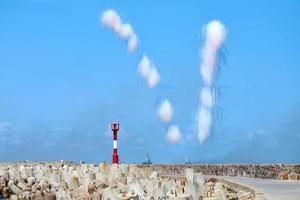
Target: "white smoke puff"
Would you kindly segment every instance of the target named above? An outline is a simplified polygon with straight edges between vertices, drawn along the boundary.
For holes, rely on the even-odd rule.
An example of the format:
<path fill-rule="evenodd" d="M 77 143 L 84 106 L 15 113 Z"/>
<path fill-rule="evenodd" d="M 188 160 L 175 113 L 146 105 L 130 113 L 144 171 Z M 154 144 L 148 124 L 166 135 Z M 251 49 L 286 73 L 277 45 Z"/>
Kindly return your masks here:
<path fill-rule="evenodd" d="M 111 9 L 104 11 L 101 17 L 101 20 L 104 25 L 110 28 L 115 32 L 116 32 L 118 36 L 127 40 L 127 47 L 129 52 L 133 52 L 137 49 L 138 45 L 138 40 L 137 36 L 132 27 L 129 23 L 122 24 L 122 21 L 120 17 L 116 11 Z"/>
<path fill-rule="evenodd" d="M 202 63 L 200 67 L 200 69 L 203 81 L 205 85 L 211 86 L 213 81 L 215 68 L 215 63 L 216 57 L 215 53 L 213 53 L 210 49 L 204 48 L 202 51 Z"/>
<path fill-rule="evenodd" d="M 181 133 L 180 129 L 176 126 L 175 125 L 171 125 L 168 129 L 166 136 L 167 137 L 167 141 L 173 144 L 174 144 L 178 143 L 181 139 Z"/>
<path fill-rule="evenodd" d="M 212 122 L 212 114 L 210 109 L 205 108 L 202 106 L 199 111 L 198 116 L 198 138 L 200 142 L 201 143 L 202 143 L 207 139 L 211 132 Z"/>
<path fill-rule="evenodd" d="M 149 88 L 153 88 L 157 86 L 160 80 L 160 76 L 157 70 L 153 64 L 152 67 L 150 69 L 148 76 L 147 83 Z"/>
<path fill-rule="evenodd" d="M 129 52 L 133 52 L 137 49 L 138 45 L 138 40 L 136 34 L 131 34 L 128 40 L 128 50 Z"/>
<path fill-rule="evenodd" d="M 138 71 L 141 76 L 146 79 L 148 79 L 148 77 L 151 67 L 151 62 L 149 58 L 145 55 L 143 55 L 141 60 L 140 61 L 138 65 Z"/>
<path fill-rule="evenodd" d="M 201 70 L 202 79 L 205 85 L 210 86 L 212 85 L 213 81 L 213 76 L 212 69 L 204 66 L 203 67 L 202 65 Z"/>
<path fill-rule="evenodd" d="M 226 35 L 226 30 L 223 24 L 220 22 L 216 20 L 212 20 L 214 21 L 209 22 L 206 27 L 206 41 L 209 46 L 214 50 L 218 49 L 223 43 L 225 39 Z"/>
<path fill-rule="evenodd" d="M 205 39 L 206 37 L 205 45 L 203 49 L 201 54 L 202 62 L 200 67 L 201 69 L 201 73 L 204 84 L 211 86 L 213 82 L 214 76 L 215 68 L 217 57 L 217 52 L 224 42 L 226 37 L 226 31 L 224 25 L 220 22 L 216 20 L 214 20 L 210 22 L 205 26 Z"/>
<path fill-rule="evenodd" d="M 171 104 L 168 100 L 163 100 L 158 110 L 158 114 L 160 119 L 164 122 L 170 122 L 172 118 L 173 114 L 173 110 Z"/>
<path fill-rule="evenodd" d="M 200 97 L 202 105 L 206 107 L 207 108 L 212 108 L 213 104 L 214 104 L 213 95 L 211 90 L 212 89 L 208 87 L 204 87 L 203 89 L 202 87 L 201 95 L 201 99 Z"/>
<path fill-rule="evenodd" d="M 149 58 L 145 55 L 143 55 L 141 60 L 140 61 L 138 65 L 138 71 L 141 76 L 145 79 L 148 79 L 149 73 L 151 69 L 151 62 Z"/>
<path fill-rule="evenodd" d="M 149 88 L 153 88 L 157 86 L 160 80 L 160 76 L 156 68 L 150 59 L 145 55 L 143 55 L 142 58 L 138 64 L 138 71 L 139 73 L 145 80 L 146 81 Z"/>
<path fill-rule="evenodd" d="M 130 36 L 134 34 L 134 32 L 132 26 L 128 23 L 124 24 L 123 23 L 121 30 L 121 37 L 125 38 L 129 38 Z"/>
<path fill-rule="evenodd" d="M 118 14 L 115 10 L 110 9 L 105 11 L 104 11 L 101 17 L 101 20 L 103 24 L 112 29 L 117 33 L 120 34 L 122 29 L 122 23 L 121 19 Z"/>

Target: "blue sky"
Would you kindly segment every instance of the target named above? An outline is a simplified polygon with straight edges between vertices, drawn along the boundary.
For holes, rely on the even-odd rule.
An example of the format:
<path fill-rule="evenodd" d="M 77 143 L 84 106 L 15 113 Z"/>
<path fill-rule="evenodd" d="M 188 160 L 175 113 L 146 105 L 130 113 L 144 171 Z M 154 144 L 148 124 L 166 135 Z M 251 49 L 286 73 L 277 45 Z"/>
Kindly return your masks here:
<path fill-rule="evenodd" d="M 29 0 L 0 0 L 0 160 L 85 160 L 90 162 L 111 161 L 112 141 L 106 125 L 115 120 L 119 120 L 122 127 L 119 136 L 119 154 L 122 162 L 142 162 L 149 151 L 153 162 L 173 163 L 184 162 L 188 154 L 192 162 L 229 163 L 252 162 L 273 163 L 278 162 L 299 163 L 300 141 L 300 38 L 300 1 L 263 1 L 255 0 L 246 2 L 236 1 L 143 1 L 93 0 L 89 1 Z M 228 33 L 223 52 L 224 56 L 217 81 L 219 95 L 217 99 L 218 113 L 213 132 L 205 144 L 200 145 L 195 135 L 195 119 L 198 103 L 198 95 L 201 85 L 199 50 L 203 44 L 202 29 L 205 24 L 214 19 L 220 20 L 226 27 Z M 126 43 L 98 22 L 103 10 L 113 8 L 119 13 L 123 20 L 131 23 L 139 37 L 139 47 L 134 54 L 127 53 Z M 169 124 L 161 123 L 156 114 L 156 109 L 163 98 L 169 98 L 175 109 L 175 115 L 172 123 L 179 125 L 183 138 L 178 145 L 168 144 L 165 134 Z M 149 90 L 137 74 L 137 64 L 144 52 L 152 59 L 160 73 L 161 79 L 160 85 L 154 90 Z"/>

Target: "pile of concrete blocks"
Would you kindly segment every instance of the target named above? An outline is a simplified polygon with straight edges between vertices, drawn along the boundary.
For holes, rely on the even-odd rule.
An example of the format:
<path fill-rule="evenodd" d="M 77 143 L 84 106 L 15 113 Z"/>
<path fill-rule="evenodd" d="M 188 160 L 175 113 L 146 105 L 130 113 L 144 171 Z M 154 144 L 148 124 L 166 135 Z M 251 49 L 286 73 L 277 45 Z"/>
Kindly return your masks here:
<path fill-rule="evenodd" d="M 75 199 L 102 200 L 164 200 L 168 199 L 173 200 L 191 200 L 206 199 L 207 186 L 204 178 L 201 173 L 195 173 L 192 168 L 187 168 L 183 174 L 169 174 L 159 173 L 150 167 L 140 168 L 132 164 L 113 164 L 101 163 L 98 165 L 81 163 L 77 164 L 69 162 L 45 163 L 32 163 L 26 162 L 24 163 L 0 164 L 0 195 L 8 199 L 17 200 L 71 200 Z M 216 199 L 223 199 L 224 195 L 224 191 L 221 186 L 217 186 L 215 190 L 218 194 Z"/>

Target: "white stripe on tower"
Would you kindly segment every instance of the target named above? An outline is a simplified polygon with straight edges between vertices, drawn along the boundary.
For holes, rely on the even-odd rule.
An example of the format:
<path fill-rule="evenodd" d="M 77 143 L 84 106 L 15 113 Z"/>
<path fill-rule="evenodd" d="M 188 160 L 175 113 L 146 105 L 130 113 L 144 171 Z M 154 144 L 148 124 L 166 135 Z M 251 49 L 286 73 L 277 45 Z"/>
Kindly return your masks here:
<path fill-rule="evenodd" d="M 117 149 L 117 140 L 113 140 L 113 148 L 116 149 Z"/>

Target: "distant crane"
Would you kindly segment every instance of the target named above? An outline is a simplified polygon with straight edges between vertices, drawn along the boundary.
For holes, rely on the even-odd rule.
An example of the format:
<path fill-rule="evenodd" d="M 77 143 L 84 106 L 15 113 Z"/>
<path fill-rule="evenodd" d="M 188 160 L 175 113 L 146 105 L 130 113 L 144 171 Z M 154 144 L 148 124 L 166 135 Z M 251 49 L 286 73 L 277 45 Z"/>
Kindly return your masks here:
<path fill-rule="evenodd" d="M 190 160 L 189 154 L 186 159 L 185 164 L 192 164 Z"/>
<path fill-rule="evenodd" d="M 152 163 L 150 160 L 149 154 L 148 152 L 145 160 L 142 164 L 149 165 L 153 164 Z"/>

